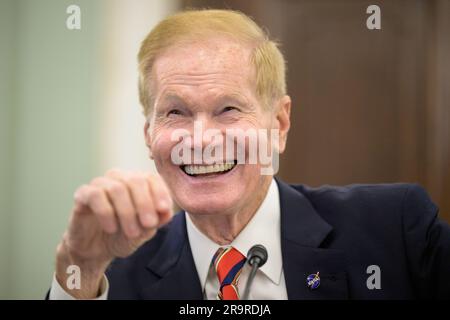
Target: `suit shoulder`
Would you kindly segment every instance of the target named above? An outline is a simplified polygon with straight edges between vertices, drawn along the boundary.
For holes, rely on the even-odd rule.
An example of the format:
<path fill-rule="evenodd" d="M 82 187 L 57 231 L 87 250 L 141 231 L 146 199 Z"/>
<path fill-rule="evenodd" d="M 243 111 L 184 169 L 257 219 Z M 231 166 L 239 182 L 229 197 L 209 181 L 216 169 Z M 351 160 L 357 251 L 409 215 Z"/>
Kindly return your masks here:
<path fill-rule="evenodd" d="M 353 184 L 340 186 L 330 185 L 325 185 L 318 187 L 312 187 L 300 184 L 298 185 L 292 185 L 292 187 L 301 193 L 311 201 L 324 200 L 335 202 L 350 202 L 354 201 L 359 202 L 363 201 L 374 202 L 390 200 L 400 201 L 409 194 L 415 194 L 422 198 L 427 195 L 425 191 L 419 184 L 405 183 L 391 183 L 389 184 Z"/>
<path fill-rule="evenodd" d="M 333 234 L 330 238 L 336 245 L 346 247 L 348 241 L 363 246 L 364 250 L 368 250 L 366 245 L 375 244 L 380 247 L 393 249 L 394 242 L 399 246 L 403 243 L 402 236 L 406 230 L 416 230 L 431 224 L 435 217 L 437 210 L 424 189 L 417 184 L 400 183 L 392 184 L 355 184 L 343 186 L 333 186 L 327 185 L 316 188 L 300 185 L 293 186 L 297 191 L 307 198 L 311 205 L 322 218 L 334 228 Z M 398 253 L 405 249 L 396 247 Z"/>
<path fill-rule="evenodd" d="M 305 196 L 320 214 L 331 219 L 335 216 L 344 216 L 357 219 L 366 218 L 371 221 L 382 218 L 388 221 L 393 219 L 398 220 L 405 211 L 408 215 L 411 210 L 408 209 L 421 207 L 427 210 L 414 210 L 414 212 L 425 211 L 433 211 L 434 205 L 425 190 L 419 184 L 405 183 L 393 183 L 391 184 L 354 184 L 342 186 L 325 185 L 318 187 L 311 187 L 304 185 L 293 185 L 292 187 Z"/>

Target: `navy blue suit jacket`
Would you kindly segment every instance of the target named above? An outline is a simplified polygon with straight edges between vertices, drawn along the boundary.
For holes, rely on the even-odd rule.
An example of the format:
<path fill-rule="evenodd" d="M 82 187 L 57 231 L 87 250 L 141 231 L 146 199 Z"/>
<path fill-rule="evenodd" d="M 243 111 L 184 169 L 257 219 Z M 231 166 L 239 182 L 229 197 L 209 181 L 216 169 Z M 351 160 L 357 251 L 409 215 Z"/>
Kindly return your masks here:
<path fill-rule="evenodd" d="M 437 217 L 438 209 L 420 186 L 411 184 L 357 185 L 341 187 L 326 186 L 318 188 L 311 188 L 301 185 L 289 185 L 277 179 L 280 194 L 281 214 L 281 241 L 284 273 L 289 299 L 400 299 L 423 298 L 450 298 L 450 227 Z M 134 254 L 124 259 L 116 259 L 106 271 L 110 286 L 109 299 L 203 299 L 202 290 L 187 237 L 185 215 L 181 212 L 151 240 L 138 249 Z M 366 282 L 369 276 L 366 268 L 371 265 L 379 266 L 381 273 L 381 289 L 368 289 Z M 306 276 L 320 271 L 321 285 L 315 290 L 310 290 L 306 284 Z"/>

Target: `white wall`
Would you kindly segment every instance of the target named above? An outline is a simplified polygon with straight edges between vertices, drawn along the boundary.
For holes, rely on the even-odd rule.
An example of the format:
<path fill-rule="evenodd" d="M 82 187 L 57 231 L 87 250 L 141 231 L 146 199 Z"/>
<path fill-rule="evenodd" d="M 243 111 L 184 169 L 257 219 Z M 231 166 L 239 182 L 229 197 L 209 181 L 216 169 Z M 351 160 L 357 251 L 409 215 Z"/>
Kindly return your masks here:
<path fill-rule="evenodd" d="M 103 39 L 102 50 L 102 66 L 101 88 L 99 104 L 101 106 L 99 118 L 100 139 L 99 146 L 101 151 L 100 166 L 100 171 L 103 172 L 110 168 L 115 167 L 130 169 L 155 170 L 153 162 L 149 161 L 146 147 L 144 141 L 143 128 L 145 120 L 140 107 L 138 96 L 138 88 L 137 55 L 141 42 L 155 24 L 163 17 L 175 11 L 178 7 L 178 1 L 174 0 L 156 1 L 132 0 L 103 0 L 104 5 L 102 10 L 106 16 L 102 28 Z"/>

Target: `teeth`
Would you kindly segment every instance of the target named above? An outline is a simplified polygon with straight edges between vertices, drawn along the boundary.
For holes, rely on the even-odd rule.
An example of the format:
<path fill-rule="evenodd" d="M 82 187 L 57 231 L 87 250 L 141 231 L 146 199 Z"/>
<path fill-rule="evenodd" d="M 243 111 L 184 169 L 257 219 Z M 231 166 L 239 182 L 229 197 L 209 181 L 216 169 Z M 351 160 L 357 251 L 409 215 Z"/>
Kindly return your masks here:
<path fill-rule="evenodd" d="M 224 164 L 204 165 L 187 165 L 183 168 L 186 173 L 190 175 L 206 174 L 211 173 L 215 173 L 220 172 L 227 171 L 233 168 L 235 164 L 233 163 L 228 163 Z"/>

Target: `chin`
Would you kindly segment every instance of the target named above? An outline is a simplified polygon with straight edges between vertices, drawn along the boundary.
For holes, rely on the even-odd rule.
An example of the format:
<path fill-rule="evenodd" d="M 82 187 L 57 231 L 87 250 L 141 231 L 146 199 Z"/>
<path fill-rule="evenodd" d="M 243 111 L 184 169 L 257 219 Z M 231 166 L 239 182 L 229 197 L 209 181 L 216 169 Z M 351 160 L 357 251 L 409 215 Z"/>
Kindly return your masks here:
<path fill-rule="evenodd" d="M 192 195 L 188 192 L 178 199 L 178 204 L 186 211 L 193 214 L 206 215 L 226 214 L 228 212 L 232 212 L 232 208 L 239 207 L 239 203 L 242 201 L 242 196 L 226 195 L 222 193 L 213 195 L 209 194 L 202 194 L 197 193 Z"/>

